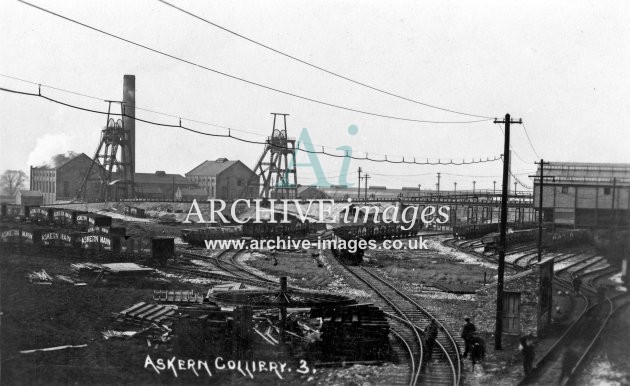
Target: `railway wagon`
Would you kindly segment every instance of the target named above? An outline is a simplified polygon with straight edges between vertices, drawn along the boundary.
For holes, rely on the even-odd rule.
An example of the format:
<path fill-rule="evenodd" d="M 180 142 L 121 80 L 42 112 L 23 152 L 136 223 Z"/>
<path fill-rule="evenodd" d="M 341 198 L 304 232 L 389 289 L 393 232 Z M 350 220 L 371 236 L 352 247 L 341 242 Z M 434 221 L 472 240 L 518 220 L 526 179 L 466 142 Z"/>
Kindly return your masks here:
<path fill-rule="evenodd" d="M 77 226 L 77 217 L 82 214 L 86 214 L 88 212 L 83 211 L 64 208 L 53 208 L 52 218 L 52 222 L 56 225 L 67 227 L 73 227 Z"/>
<path fill-rule="evenodd" d="M 10 222 L 18 220 L 24 218 L 25 214 L 24 210 L 26 209 L 22 206 L 17 204 L 2 203 L 0 207 L 0 218 L 4 221 Z"/>
<path fill-rule="evenodd" d="M 12 244 L 19 245 L 17 244 L 41 245 L 41 235 L 43 230 L 39 229 L 17 228 L 11 228 L 0 231 L 0 242 L 4 244 Z"/>
<path fill-rule="evenodd" d="M 74 248 L 80 248 L 80 235 L 78 232 L 71 230 L 56 230 L 52 231 L 42 231 L 40 241 L 41 239 L 41 245 L 45 247 L 51 247 Z"/>
<path fill-rule="evenodd" d="M 359 265 L 363 262 L 364 250 L 357 246 L 356 250 L 352 251 L 346 248 L 337 248 L 338 243 L 331 247 L 331 253 L 345 264 L 352 265 Z M 358 242 L 358 239 L 355 239 L 354 242 Z"/>
<path fill-rule="evenodd" d="M 100 234 L 92 234 L 84 232 L 78 233 L 78 237 L 80 248 L 91 250 L 96 250 L 100 251 L 104 250 L 109 251 L 120 251 L 120 236 L 115 236 Z"/>
<path fill-rule="evenodd" d="M 545 234 L 543 237 L 543 246 L 547 248 L 555 248 L 583 242 L 587 242 L 592 240 L 592 234 L 589 230 L 583 229 L 576 229 L 574 230 L 565 230 L 557 232 L 550 234 Z"/>
<path fill-rule="evenodd" d="M 76 223 L 78 227 L 88 230 L 87 229 L 91 226 L 107 227 L 111 227 L 112 222 L 112 218 L 110 216 L 92 213 L 81 213 L 76 215 Z"/>
<path fill-rule="evenodd" d="M 30 222 L 42 225 L 48 225 L 53 223 L 53 208 L 37 207 L 33 207 L 28 210 L 28 213 L 25 212 L 25 218 L 28 218 Z"/>
<path fill-rule="evenodd" d="M 125 206 L 123 211 L 125 215 L 127 215 L 140 218 L 145 218 L 146 214 L 145 209 L 131 206 Z"/>
<path fill-rule="evenodd" d="M 288 236 L 303 236 L 308 234 L 311 230 L 310 222 L 308 221 L 302 222 L 295 219 L 291 219 L 290 223 L 272 223 L 267 220 L 263 220 L 259 223 L 255 223 L 254 221 L 248 221 L 242 225 L 242 233 L 244 237 L 263 238 L 270 238 Z"/>
<path fill-rule="evenodd" d="M 506 241 L 508 245 L 518 244 L 532 241 L 536 240 L 538 233 L 538 229 L 531 229 L 527 230 L 519 230 L 506 234 Z M 500 243 L 500 234 L 496 231 L 481 238 L 481 241 L 484 246 L 484 251 L 498 250 Z"/>
<path fill-rule="evenodd" d="M 240 227 L 234 227 L 213 227 L 207 228 L 185 229 L 182 230 L 182 240 L 192 245 L 205 246 L 204 240 L 219 239 L 241 238 L 242 234 Z"/>

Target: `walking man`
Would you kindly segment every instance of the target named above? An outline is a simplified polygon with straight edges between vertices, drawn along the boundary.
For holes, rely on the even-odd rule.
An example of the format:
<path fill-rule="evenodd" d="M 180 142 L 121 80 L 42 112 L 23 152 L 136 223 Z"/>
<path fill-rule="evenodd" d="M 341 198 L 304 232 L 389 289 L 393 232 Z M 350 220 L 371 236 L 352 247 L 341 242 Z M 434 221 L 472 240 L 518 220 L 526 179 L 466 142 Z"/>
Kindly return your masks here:
<path fill-rule="evenodd" d="M 532 365 L 534 360 L 535 355 L 533 343 L 531 337 L 525 336 L 520 339 L 520 344 L 519 349 L 523 356 L 523 360 L 524 374 L 526 375 L 530 373 L 532 369 Z"/>
<path fill-rule="evenodd" d="M 465 350 L 462 358 L 466 358 L 469 352 L 471 352 L 471 347 L 472 349 L 471 343 L 473 335 L 476 331 L 476 328 L 474 324 L 470 322 L 470 318 L 466 317 L 465 319 L 465 324 L 462 330 L 461 337 L 464 341 L 465 345 Z"/>
<path fill-rule="evenodd" d="M 471 349 L 470 347 L 472 365 L 472 369 L 474 372 L 475 364 L 481 362 L 485 357 L 485 341 L 480 337 L 473 333 L 470 339 L 470 343 Z"/>
<path fill-rule="evenodd" d="M 426 352 L 425 357 L 427 362 L 431 360 L 433 350 L 438 333 L 438 326 L 436 320 L 432 319 L 425 329 L 426 341 Z"/>

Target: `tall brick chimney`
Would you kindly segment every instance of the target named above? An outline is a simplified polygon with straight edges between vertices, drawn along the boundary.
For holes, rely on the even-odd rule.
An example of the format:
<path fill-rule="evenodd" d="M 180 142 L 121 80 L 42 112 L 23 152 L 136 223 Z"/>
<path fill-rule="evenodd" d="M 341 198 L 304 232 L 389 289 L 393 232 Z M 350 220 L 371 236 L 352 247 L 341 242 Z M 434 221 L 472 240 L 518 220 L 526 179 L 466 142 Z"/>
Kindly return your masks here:
<path fill-rule="evenodd" d="M 124 75 L 123 88 L 123 107 L 124 111 L 123 120 L 123 125 L 128 134 L 128 144 L 125 150 L 123 150 L 121 159 L 123 164 L 127 164 L 123 179 L 128 180 L 127 189 L 125 195 L 128 199 L 134 197 L 134 184 L 136 152 L 135 151 L 135 119 L 132 117 L 135 117 L 135 75 Z"/>

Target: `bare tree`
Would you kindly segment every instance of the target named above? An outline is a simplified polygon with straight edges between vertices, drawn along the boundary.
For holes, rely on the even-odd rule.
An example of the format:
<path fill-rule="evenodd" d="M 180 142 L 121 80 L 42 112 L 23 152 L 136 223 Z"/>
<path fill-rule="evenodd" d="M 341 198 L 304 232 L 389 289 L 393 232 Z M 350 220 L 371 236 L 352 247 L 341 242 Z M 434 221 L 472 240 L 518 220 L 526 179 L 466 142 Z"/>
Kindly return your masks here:
<path fill-rule="evenodd" d="M 13 196 L 17 193 L 18 189 L 22 188 L 27 180 L 27 176 L 25 172 L 21 170 L 5 170 L 0 177 L 0 187 L 2 190 L 3 194 Z"/>

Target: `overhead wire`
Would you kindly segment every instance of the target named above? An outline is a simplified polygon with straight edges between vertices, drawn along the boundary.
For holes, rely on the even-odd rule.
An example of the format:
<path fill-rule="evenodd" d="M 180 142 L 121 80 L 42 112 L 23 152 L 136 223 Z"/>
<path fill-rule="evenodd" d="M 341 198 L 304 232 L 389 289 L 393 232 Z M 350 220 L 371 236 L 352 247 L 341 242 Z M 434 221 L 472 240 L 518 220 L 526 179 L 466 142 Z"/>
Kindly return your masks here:
<path fill-rule="evenodd" d="M 528 133 L 528 131 L 524 122 L 522 124 L 527 138 L 532 150 L 538 159 L 542 159 L 541 158 L 538 154 L 534 146 Z"/>
<path fill-rule="evenodd" d="M 532 161 L 528 161 L 522 158 L 512 145 L 510 142 L 510 150 L 523 162 L 527 164 L 530 164 L 534 162 Z M 503 134 L 504 136 L 505 134 L 505 133 L 502 126 L 498 123 L 494 123 L 497 124 Z"/>
<path fill-rule="evenodd" d="M 492 120 L 492 118 L 485 118 L 476 120 L 462 121 L 445 121 L 425 120 L 396 116 L 372 112 L 349 107 L 336 104 L 282 90 L 221 71 L 174 55 L 125 38 L 60 14 L 28 2 L 23 0 L 16 0 L 19 2 L 54 16 L 91 30 L 127 43 L 161 55 L 222 76 L 279 93 L 326 106 L 371 116 L 403 121 L 421 123 L 446 124 L 463 124 L 481 122 Z"/>
<path fill-rule="evenodd" d="M 241 129 L 209 122 L 163 112 L 148 108 L 134 105 L 135 109 L 152 113 L 158 115 L 164 116 L 177 119 L 184 121 L 196 123 L 212 127 L 222 128 L 223 129 L 250 134 L 256 136 L 265 138 L 269 136 L 268 134 L 264 134 L 249 130 Z M 46 88 L 99 101 L 103 102 L 104 101 L 108 103 L 109 99 L 95 96 L 51 85 L 6 74 L 0 73 L 0 77 L 3 77 L 34 85 L 42 88 Z M 327 145 L 312 143 L 313 146 L 326 148 L 330 149 L 335 148 L 338 146 Z M 384 156 L 389 154 L 374 152 L 368 152 L 368 153 L 379 156 Z"/>
<path fill-rule="evenodd" d="M 372 90 L 400 99 L 421 105 L 427 107 L 456 114 L 479 118 L 483 118 L 492 119 L 492 117 L 481 115 L 468 113 L 445 108 L 412 99 L 353 79 L 309 62 L 267 45 L 220 25 L 194 13 L 184 9 L 164 0 L 156 0 L 170 7 L 208 24 L 261 47 L 288 58 L 331 75 Z"/>
<path fill-rule="evenodd" d="M 41 93 L 41 86 L 37 94 L 0 87 L 0 91 L 34 97 L 42 98 L 48 101 L 83 111 L 110 116 L 118 116 L 131 118 L 137 121 L 156 126 L 173 128 L 177 128 L 198 134 L 207 136 L 229 138 L 246 143 L 267 145 L 269 141 L 257 141 L 235 136 L 231 134 L 231 129 L 228 129 L 228 134 L 212 133 L 205 132 L 187 127 L 181 124 L 181 119 L 178 125 L 153 121 L 126 114 L 124 111 L 120 113 L 114 113 L 91 109 L 57 100 Z M 367 152 L 364 157 L 358 157 L 348 154 L 347 150 L 343 155 L 326 152 L 322 146 L 322 151 L 315 151 L 297 147 L 293 148 L 274 144 L 274 146 L 282 149 L 300 151 L 307 153 L 320 154 L 332 157 L 341 158 L 347 158 L 379 163 L 403 164 L 422 165 L 465 165 L 483 163 L 496 161 L 502 159 L 502 156 L 488 157 L 484 160 L 483 159 L 467 161 L 463 160 L 460 162 L 451 160 L 447 162 L 440 159 L 436 162 L 428 161 L 430 160 L 417 162 L 414 156 L 412 161 L 406 161 L 404 155 L 400 161 L 389 159 L 387 154 L 384 159 L 378 159 L 370 158 Z M 123 102 L 116 102 L 122 104 Z"/>

